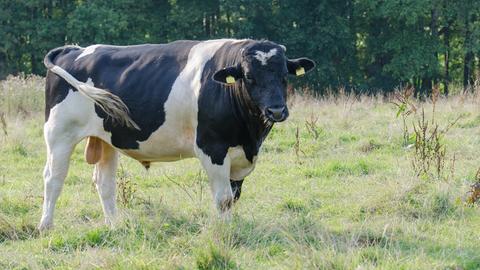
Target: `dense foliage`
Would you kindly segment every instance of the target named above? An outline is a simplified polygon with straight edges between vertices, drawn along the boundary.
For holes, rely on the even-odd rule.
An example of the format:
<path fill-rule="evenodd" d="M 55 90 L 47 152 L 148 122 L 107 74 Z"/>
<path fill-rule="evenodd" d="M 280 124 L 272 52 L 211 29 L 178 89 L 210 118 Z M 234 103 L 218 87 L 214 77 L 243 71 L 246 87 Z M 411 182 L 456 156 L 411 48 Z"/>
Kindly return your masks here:
<path fill-rule="evenodd" d="M 207 39 L 225 37 L 267 39 L 287 45 L 289 57 L 309 56 L 319 64 L 311 77 L 301 81 L 319 92 L 343 87 L 348 91 L 389 91 L 399 86 L 413 86 L 421 94 L 428 94 L 437 84 L 446 95 L 453 84 L 462 85 L 466 91 L 480 76 L 480 0 L 343 0 L 183 0 L 18 0 L 12 1 L 0 0 L 0 77 L 21 72 L 39 74 L 44 74 L 43 57 L 49 49 L 65 44 L 87 45 L 96 43 L 121 44 L 150 43 L 162 43 L 180 39 Z"/>

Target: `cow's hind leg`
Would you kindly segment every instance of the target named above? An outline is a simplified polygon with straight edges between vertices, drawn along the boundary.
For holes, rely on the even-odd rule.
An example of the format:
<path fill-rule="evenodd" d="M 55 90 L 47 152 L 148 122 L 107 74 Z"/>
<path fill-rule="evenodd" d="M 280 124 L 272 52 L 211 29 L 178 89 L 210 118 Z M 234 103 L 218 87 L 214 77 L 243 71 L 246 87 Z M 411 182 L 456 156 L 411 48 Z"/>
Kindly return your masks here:
<path fill-rule="evenodd" d="M 53 216 L 56 202 L 62 189 L 68 170 L 71 154 L 77 141 L 68 134 L 57 132 L 52 128 L 46 127 L 44 133 L 47 146 L 47 159 L 44 171 L 44 198 L 42 215 L 40 223 L 38 227 L 41 230 L 45 230 L 53 226 Z"/>
<path fill-rule="evenodd" d="M 118 152 L 111 146 L 102 141 L 101 142 L 101 156 L 95 166 L 93 177 L 102 205 L 103 210 L 105 217 L 105 223 L 108 225 L 113 226 L 115 222 L 116 218 L 116 210 L 115 197 L 116 181 L 115 179 L 118 161 Z"/>

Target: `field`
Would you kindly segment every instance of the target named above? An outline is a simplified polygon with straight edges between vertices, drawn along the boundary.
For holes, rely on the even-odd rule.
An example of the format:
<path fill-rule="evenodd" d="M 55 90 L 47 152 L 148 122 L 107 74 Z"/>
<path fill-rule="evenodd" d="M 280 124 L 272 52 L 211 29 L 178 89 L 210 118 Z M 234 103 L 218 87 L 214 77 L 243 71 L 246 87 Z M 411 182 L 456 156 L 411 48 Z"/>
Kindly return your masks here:
<path fill-rule="evenodd" d="M 119 197 L 118 201 L 123 221 L 113 229 L 104 226 L 100 201 L 91 180 L 93 167 L 85 163 L 83 155 L 84 143 L 77 145 L 63 191 L 57 204 L 54 229 L 41 234 L 35 230 L 41 211 L 43 183 L 42 172 L 45 160 L 45 146 L 43 140 L 43 79 L 38 77 L 10 78 L 0 84 L 0 269 L 97 269 L 265 269 L 480 269 L 480 206 L 468 206 L 466 201 L 480 164 L 480 98 L 473 94 L 440 98 L 436 104 L 436 120 L 442 128 L 455 122 L 442 139 L 446 149 L 443 177 L 417 176 L 412 166 L 414 147 L 404 145 L 402 116 L 397 117 L 397 107 L 384 97 L 355 97 L 344 95 L 320 99 L 299 95 L 293 96 L 290 103 L 291 116 L 287 122 L 276 125 L 265 142 L 255 170 L 245 181 L 241 200 L 235 205 L 233 220 L 227 224 L 217 220 L 206 177 L 197 160 L 191 159 L 173 163 L 156 163 L 147 171 L 136 161 L 123 156 L 118 174 Z M 432 101 L 423 103 L 413 102 L 418 109 L 424 106 L 428 120 L 432 117 Z M 421 110 L 406 119 L 410 134 Z"/>

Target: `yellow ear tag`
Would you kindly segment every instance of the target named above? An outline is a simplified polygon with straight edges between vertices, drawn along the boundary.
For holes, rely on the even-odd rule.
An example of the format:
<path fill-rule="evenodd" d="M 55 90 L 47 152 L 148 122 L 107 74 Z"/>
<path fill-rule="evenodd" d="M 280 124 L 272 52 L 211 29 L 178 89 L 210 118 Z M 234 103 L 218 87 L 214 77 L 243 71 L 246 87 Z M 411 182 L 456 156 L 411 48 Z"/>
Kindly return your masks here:
<path fill-rule="evenodd" d="M 232 76 L 227 76 L 226 79 L 226 83 L 229 84 L 234 84 L 235 82 L 235 78 Z"/>
<path fill-rule="evenodd" d="M 305 69 L 302 67 L 300 67 L 296 69 L 296 76 L 300 76 L 305 74 Z"/>

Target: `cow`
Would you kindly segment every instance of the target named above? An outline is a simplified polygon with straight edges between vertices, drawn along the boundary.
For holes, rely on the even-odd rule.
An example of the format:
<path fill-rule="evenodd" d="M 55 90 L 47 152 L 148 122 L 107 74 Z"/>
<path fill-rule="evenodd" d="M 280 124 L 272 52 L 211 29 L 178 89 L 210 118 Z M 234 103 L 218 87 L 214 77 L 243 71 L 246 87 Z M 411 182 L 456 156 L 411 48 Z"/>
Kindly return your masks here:
<path fill-rule="evenodd" d="M 165 44 L 148 44 L 128 46 L 98 45 L 83 47 L 68 45 L 51 50 L 44 58 L 44 63 L 47 68 L 46 83 L 46 99 L 44 133 L 47 151 L 47 159 L 44 171 L 44 198 L 42 215 L 38 229 L 45 230 L 53 226 L 53 211 L 68 171 L 70 157 L 76 144 L 87 138 L 85 157 L 89 164 L 94 164 L 93 180 L 98 191 L 107 225 L 113 225 L 116 219 L 115 191 L 116 185 L 115 178 L 119 152 L 138 161 L 148 169 L 151 162 L 166 162 L 195 157 L 199 159 L 208 177 L 214 202 L 222 219 L 230 217 L 232 204 L 239 199 L 244 178 L 253 171 L 261 145 L 275 122 L 283 122 L 289 115 L 286 100 L 287 74 L 301 76 L 314 68 L 315 63 L 307 58 L 286 59 L 286 47 L 267 40 L 235 39 L 220 39 L 203 41 L 177 41 Z"/>

